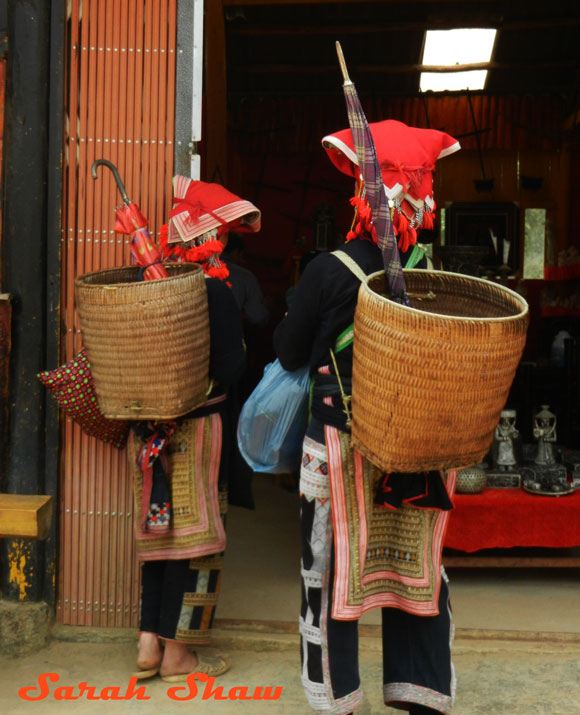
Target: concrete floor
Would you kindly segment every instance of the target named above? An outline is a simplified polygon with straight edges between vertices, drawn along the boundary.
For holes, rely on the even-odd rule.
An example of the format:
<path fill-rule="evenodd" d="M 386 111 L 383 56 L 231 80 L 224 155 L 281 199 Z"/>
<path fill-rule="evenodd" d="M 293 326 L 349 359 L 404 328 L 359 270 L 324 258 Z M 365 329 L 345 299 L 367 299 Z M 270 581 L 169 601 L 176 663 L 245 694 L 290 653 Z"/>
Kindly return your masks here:
<path fill-rule="evenodd" d="M 124 695 L 135 658 L 135 632 L 56 627 L 54 640 L 49 647 L 19 660 L 0 657 L 0 713 L 8 715 L 61 712 L 69 714 L 130 712 L 146 714 L 190 712 L 287 715 L 309 712 L 300 686 L 296 620 L 299 599 L 298 576 L 298 495 L 279 488 L 272 477 L 255 477 L 256 512 L 231 508 L 228 517 L 228 547 L 215 635 L 215 647 L 232 655 L 233 669 L 214 683 L 228 693 L 230 688 L 246 686 L 251 694 L 255 687 L 282 686 L 279 700 L 250 702 L 202 698 L 204 685 L 199 684 L 199 693 L 189 701 L 175 701 L 167 695 L 171 686 L 156 678 L 144 683 L 147 700 L 56 700 L 53 695 L 58 686 L 74 686 L 71 695 L 79 696 L 78 684 L 86 680 L 98 696 L 103 688 L 118 686 Z M 580 715 L 580 601 L 578 569 L 453 569 L 449 572 L 456 631 L 453 653 L 458 682 L 455 715 Z M 377 612 L 366 614 L 361 629 L 361 676 L 367 697 L 361 715 L 399 712 L 383 707 L 380 690 L 381 662 Z M 60 680 L 50 684 L 50 694 L 40 702 L 27 702 L 19 696 L 19 688 L 36 686 L 42 673 L 58 673 Z M 176 694 L 186 696 L 187 689 Z"/>
<path fill-rule="evenodd" d="M 254 480 L 256 512 L 231 507 L 228 516 L 228 542 L 218 616 L 250 620 L 270 620 L 295 622 L 299 608 L 299 495 L 280 489 L 272 476 L 256 476 Z M 580 633 L 580 575 L 578 569 L 527 569 L 483 569 L 462 568 L 449 570 L 451 598 L 455 624 L 458 629 L 472 629 Z M 364 616 L 361 622 L 367 624 L 380 624 L 380 611 L 371 611 Z"/>

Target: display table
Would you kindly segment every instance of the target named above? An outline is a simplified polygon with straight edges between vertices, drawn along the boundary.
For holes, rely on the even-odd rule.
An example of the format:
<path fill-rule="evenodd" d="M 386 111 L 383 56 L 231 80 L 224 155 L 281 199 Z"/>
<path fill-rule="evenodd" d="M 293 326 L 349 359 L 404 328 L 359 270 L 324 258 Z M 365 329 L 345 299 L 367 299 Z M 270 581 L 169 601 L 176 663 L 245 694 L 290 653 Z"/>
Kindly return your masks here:
<path fill-rule="evenodd" d="M 580 489 L 569 495 L 557 497 L 533 495 L 520 489 L 485 489 L 482 493 L 473 495 L 459 494 L 454 497 L 455 508 L 450 515 L 444 547 L 463 552 L 472 553 L 487 549 L 507 549 L 519 547 L 537 547 L 557 549 L 566 549 L 580 546 Z M 443 562 L 449 566 L 580 566 L 580 558 L 550 556 L 546 557 L 498 557 L 494 556 L 473 557 L 455 556 L 446 556 Z"/>

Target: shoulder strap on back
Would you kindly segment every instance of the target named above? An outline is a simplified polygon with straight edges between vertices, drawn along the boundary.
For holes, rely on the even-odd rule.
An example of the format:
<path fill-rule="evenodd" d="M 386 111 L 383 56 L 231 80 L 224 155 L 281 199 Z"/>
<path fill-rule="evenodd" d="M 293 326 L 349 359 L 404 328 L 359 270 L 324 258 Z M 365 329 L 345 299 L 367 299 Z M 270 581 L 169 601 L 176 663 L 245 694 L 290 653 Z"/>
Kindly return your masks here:
<path fill-rule="evenodd" d="M 343 264 L 347 266 L 351 271 L 361 282 L 365 281 L 367 276 L 360 266 L 347 254 L 341 250 L 336 250 L 330 254 L 334 256 L 340 260 Z"/>
<path fill-rule="evenodd" d="M 341 261 L 345 266 L 349 268 L 354 275 L 362 282 L 366 281 L 367 276 L 360 266 L 347 254 L 341 250 L 337 250 L 330 253 Z M 335 354 L 352 344 L 354 336 L 354 323 L 351 323 L 338 337 L 335 346 Z"/>

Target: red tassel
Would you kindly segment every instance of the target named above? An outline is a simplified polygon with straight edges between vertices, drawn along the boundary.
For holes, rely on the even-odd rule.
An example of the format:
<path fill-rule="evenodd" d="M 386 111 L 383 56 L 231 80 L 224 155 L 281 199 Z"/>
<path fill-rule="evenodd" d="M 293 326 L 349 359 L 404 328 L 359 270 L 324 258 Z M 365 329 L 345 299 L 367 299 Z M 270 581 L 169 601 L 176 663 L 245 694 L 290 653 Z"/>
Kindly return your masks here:
<path fill-rule="evenodd" d="M 372 213 L 368 201 L 359 196 L 355 196 L 350 199 L 351 206 L 355 207 L 355 214 L 351 228 L 346 237 L 347 242 L 355 238 L 361 238 L 373 241 L 378 246 L 378 239 L 375 228 L 372 221 Z"/>
<path fill-rule="evenodd" d="M 407 226 L 404 232 L 399 232 L 399 237 L 398 244 L 399 248 L 402 252 L 406 252 L 410 246 L 415 245 L 417 238 L 417 234 L 415 229 L 409 226 L 407 221 Z"/>
<path fill-rule="evenodd" d="M 408 232 L 406 231 L 403 233 L 399 233 L 398 242 L 399 251 L 404 252 L 407 250 Z"/>
<path fill-rule="evenodd" d="M 229 271 L 223 263 L 219 267 L 211 266 L 207 264 L 203 264 L 204 271 L 212 278 L 216 278 L 220 280 L 224 280 L 229 277 Z"/>
<path fill-rule="evenodd" d="M 187 250 L 185 254 L 186 260 L 193 262 L 203 262 L 215 254 L 220 254 L 223 249 L 223 245 L 221 242 L 214 240 L 209 240 L 199 246 L 195 246 Z"/>
<path fill-rule="evenodd" d="M 172 260 L 177 259 L 179 263 L 186 260 L 185 256 L 186 252 L 179 244 L 169 244 L 168 245 L 166 241 L 164 246 L 160 239 L 160 242 L 162 249 L 161 251 L 163 259 L 168 259 Z"/>
<path fill-rule="evenodd" d="M 426 212 L 423 214 L 423 218 L 422 227 L 426 229 L 426 230 L 430 230 L 433 229 L 434 225 L 434 221 L 433 214 L 430 212 Z"/>
<path fill-rule="evenodd" d="M 406 216 L 400 211 L 396 209 L 394 217 L 394 226 L 396 235 L 406 234 L 409 226 L 409 222 Z"/>

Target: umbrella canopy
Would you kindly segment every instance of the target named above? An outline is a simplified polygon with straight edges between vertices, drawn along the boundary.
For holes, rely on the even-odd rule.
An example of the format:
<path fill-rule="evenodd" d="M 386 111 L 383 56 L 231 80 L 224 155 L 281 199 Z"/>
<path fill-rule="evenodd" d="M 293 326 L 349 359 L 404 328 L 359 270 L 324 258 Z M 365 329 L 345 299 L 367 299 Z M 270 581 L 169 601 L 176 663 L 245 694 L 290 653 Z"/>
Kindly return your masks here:
<path fill-rule="evenodd" d="M 364 183 L 365 196 L 371 211 L 372 219 L 373 233 L 382 252 L 386 278 L 389 284 L 392 298 L 400 303 L 409 304 L 402 267 L 387 199 L 384 190 L 380 167 L 372 134 L 355 87 L 349 78 L 340 43 L 335 43 L 344 81 L 343 88 L 347 109 L 348 117 L 361 176 Z"/>
<path fill-rule="evenodd" d="M 143 215 L 136 203 L 129 199 L 116 167 L 110 162 L 100 158 L 93 163 L 91 172 L 94 179 L 98 179 L 97 166 L 103 165 L 111 169 L 124 202 L 116 208 L 115 231 L 131 236 L 131 253 L 134 260 L 142 268 L 142 275 L 145 280 L 164 278 L 168 277 L 168 273 L 164 267 L 161 255 L 151 239 L 147 229 L 148 221 Z"/>

